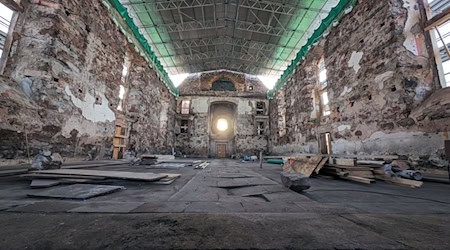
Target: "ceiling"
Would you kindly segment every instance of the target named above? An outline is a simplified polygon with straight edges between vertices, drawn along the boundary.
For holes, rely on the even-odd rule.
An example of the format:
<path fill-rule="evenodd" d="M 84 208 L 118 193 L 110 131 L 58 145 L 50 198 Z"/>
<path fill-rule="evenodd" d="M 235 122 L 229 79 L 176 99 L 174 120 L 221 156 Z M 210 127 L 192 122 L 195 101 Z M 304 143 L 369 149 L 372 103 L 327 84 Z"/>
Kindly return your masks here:
<path fill-rule="evenodd" d="M 340 0 L 200 0 L 119 0 L 126 7 L 134 23 L 146 40 L 166 71 L 171 75 L 200 72 L 221 69 L 233 70 L 249 74 L 280 77 L 297 54 L 334 7 L 339 4 Z"/>

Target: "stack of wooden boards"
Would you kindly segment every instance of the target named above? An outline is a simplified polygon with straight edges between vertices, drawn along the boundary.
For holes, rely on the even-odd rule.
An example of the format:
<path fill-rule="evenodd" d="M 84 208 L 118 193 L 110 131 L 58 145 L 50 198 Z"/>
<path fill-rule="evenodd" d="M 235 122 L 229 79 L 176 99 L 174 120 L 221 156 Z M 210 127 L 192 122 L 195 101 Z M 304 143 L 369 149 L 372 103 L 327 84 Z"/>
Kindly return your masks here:
<path fill-rule="evenodd" d="M 382 180 L 388 183 L 414 188 L 422 186 L 423 182 L 397 177 L 392 177 L 386 174 L 383 169 L 384 161 L 362 160 L 339 158 L 336 158 L 329 160 L 333 163 L 327 163 L 322 169 L 321 174 L 334 176 L 339 178 L 367 184 L 373 183 L 377 180 Z"/>
<path fill-rule="evenodd" d="M 104 183 L 109 181 L 112 179 L 131 180 L 136 181 L 143 181 L 150 182 L 154 184 L 170 184 L 181 175 L 179 174 L 172 174 L 162 173 L 158 174 L 145 172 L 133 172 L 119 171 L 97 170 L 69 169 L 56 169 L 52 170 L 45 170 L 29 172 L 28 174 L 21 175 L 21 177 L 33 180 L 32 181 L 29 187 L 36 188 L 48 187 L 63 184 L 86 183 Z"/>
<path fill-rule="evenodd" d="M 384 161 L 364 160 L 360 160 L 345 158 L 338 158 L 319 156 L 298 156 L 296 157 L 291 157 L 285 158 L 285 163 L 283 167 L 283 171 L 294 172 L 300 173 L 308 177 L 314 174 L 318 174 L 336 177 L 342 179 L 368 184 L 373 183 L 377 180 L 382 180 L 388 183 L 414 188 L 422 186 L 423 182 L 397 177 L 392 177 L 386 174 L 383 169 Z"/>

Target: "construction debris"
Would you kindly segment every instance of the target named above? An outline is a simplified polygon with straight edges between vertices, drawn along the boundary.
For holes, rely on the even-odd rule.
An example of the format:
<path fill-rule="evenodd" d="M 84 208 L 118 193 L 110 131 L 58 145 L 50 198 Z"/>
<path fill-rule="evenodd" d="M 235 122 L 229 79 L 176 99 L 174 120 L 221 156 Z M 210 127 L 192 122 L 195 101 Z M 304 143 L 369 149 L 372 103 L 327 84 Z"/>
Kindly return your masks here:
<path fill-rule="evenodd" d="M 280 174 L 281 180 L 284 186 L 296 192 L 301 192 L 304 190 L 309 189 L 311 185 L 310 183 L 310 179 L 307 177 L 299 173 L 281 172 Z"/>
<path fill-rule="evenodd" d="M 209 162 L 205 162 L 207 161 L 203 162 L 198 162 L 192 166 L 194 166 L 194 169 L 202 169 L 206 168 L 209 164 Z"/>
<path fill-rule="evenodd" d="M 410 169 L 410 166 L 406 163 L 395 161 L 392 162 L 392 163 L 384 165 L 384 173 L 389 176 L 392 177 L 401 177 L 414 180 L 419 181 L 423 178 L 421 173 L 417 171 Z"/>
<path fill-rule="evenodd" d="M 286 172 L 293 172 L 302 174 L 306 177 L 309 177 L 315 171 L 317 167 L 321 168 L 325 162 L 323 161 L 321 156 L 305 157 L 302 156 L 298 157 L 294 157 L 288 158 L 286 163 L 283 167 L 283 171 Z"/>
<path fill-rule="evenodd" d="M 376 179 L 403 186 L 412 187 L 420 187 L 423 183 L 419 181 L 423 178 L 421 173 L 412 169 L 407 161 L 402 161 L 386 155 L 387 162 L 392 161 L 392 163 L 386 163 L 386 161 L 374 160 L 357 160 L 353 158 L 324 157 L 320 155 L 309 155 L 307 156 L 298 156 L 285 158 L 286 162 L 283 167 L 282 180 L 284 179 L 288 184 L 288 174 L 292 174 L 291 178 L 295 178 L 294 174 L 300 174 L 305 178 L 309 177 L 314 174 L 320 174 L 330 176 L 341 179 L 367 184 L 375 183 Z M 278 159 L 269 159 L 273 161 Z M 301 176 L 297 178 L 301 179 Z"/>
<path fill-rule="evenodd" d="M 412 187 L 420 187 L 423 183 L 419 181 L 423 176 L 418 172 L 410 169 L 410 164 L 404 161 L 395 160 L 390 163 L 383 165 L 381 161 L 361 160 L 362 161 L 357 160 L 355 166 L 342 165 L 334 164 L 326 164 L 324 168 L 320 171 L 321 174 L 330 175 L 338 178 L 357 182 L 367 184 L 373 183 L 377 180 L 382 180 L 388 183 L 396 184 L 401 186 Z M 333 162 L 345 163 L 349 163 L 352 161 L 343 161 L 341 160 Z M 408 179 L 416 179 L 413 181 Z"/>
<path fill-rule="evenodd" d="M 49 151 L 44 151 L 34 156 L 30 169 L 31 170 L 39 170 L 54 169 L 60 169 L 63 162 L 63 159 L 59 153 L 53 153 Z"/>
<path fill-rule="evenodd" d="M 152 165 L 156 163 L 158 159 L 156 156 L 146 155 L 142 155 L 139 161 L 138 160 L 139 165 Z"/>

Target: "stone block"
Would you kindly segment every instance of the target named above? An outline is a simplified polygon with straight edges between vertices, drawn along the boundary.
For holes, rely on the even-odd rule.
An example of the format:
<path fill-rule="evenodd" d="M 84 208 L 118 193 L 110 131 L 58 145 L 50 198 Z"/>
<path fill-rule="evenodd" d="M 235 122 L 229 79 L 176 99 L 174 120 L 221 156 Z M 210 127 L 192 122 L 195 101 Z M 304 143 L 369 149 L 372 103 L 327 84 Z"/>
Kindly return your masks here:
<path fill-rule="evenodd" d="M 296 192 L 301 192 L 304 190 L 309 189 L 311 185 L 310 183 L 310 179 L 307 177 L 301 174 L 297 173 L 285 172 L 281 172 L 280 174 L 281 180 L 284 186 Z"/>

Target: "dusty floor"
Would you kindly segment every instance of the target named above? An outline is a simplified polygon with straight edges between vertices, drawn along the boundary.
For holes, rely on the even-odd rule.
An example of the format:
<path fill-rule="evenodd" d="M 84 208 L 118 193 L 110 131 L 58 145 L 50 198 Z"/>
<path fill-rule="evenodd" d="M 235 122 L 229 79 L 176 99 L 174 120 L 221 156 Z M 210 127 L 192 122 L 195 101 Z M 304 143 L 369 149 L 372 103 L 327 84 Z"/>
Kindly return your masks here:
<path fill-rule="evenodd" d="M 40 191 L 28 189 L 29 182 L 12 177 L 0 178 L 0 249 L 7 249 L 105 249 L 167 249 L 176 248 L 205 249 L 218 248 L 271 249 L 275 248 L 330 249 L 336 248 L 351 249 L 450 249 L 450 202 L 449 185 L 426 182 L 422 188 L 412 189 L 381 183 L 366 185 L 345 181 L 317 178 L 312 178 L 312 188 L 302 195 L 283 188 L 279 182 L 280 166 L 264 164 L 261 170 L 256 163 L 240 163 L 229 160 L 213 160 L 211 165 L 203 170 L 195 170 L 189 167 L 178 169 L 146 169 L 142 166 L 131 167 L 126 165 L 107 166 L 94 168 L 146 172 L 182 173 L 182 177 L 170 185 L 155 185 L 141 182 L 115 181 L 110 183 L 126 186 L 126 190 L 84 201 L 28 198 L 25 194 Z M 239 188 L 244 182 L 253 186 Z M 247 178 L 231 178 L 244 174 Z"/>

